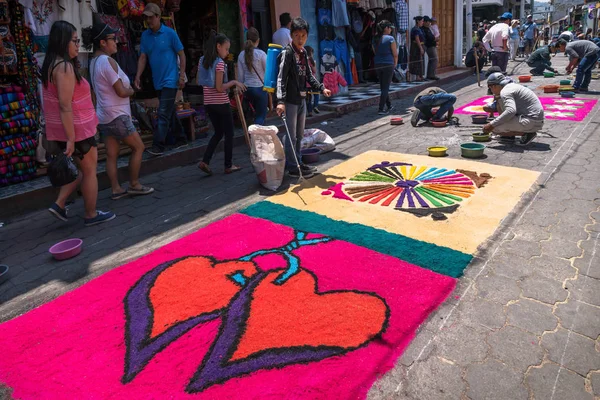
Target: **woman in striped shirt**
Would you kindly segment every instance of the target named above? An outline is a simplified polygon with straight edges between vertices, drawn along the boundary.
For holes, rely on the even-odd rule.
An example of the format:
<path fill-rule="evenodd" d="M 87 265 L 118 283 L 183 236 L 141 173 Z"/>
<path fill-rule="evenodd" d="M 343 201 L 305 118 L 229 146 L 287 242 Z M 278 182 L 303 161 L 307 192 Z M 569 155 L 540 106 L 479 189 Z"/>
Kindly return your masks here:
<path fill-rule="evenodd" d="M 246 90 L 246 85 L 235 80 L 228 81 L 226 67 L 223 60 L 229 55 L 230 41 L 224 34 L 217 34 L 213 31 L 206 43 L 204 54 L 199 63 L 198 83 L 203 86 L 204 104 L 215 132 L 210 140 L 202 160 L 197 166 L 208 175 L 212 174 L 209 163 L 220 140 L 224 137 L 225 174 L 229 174 L 242 169 L 232 163 L 234 129 L 233 118 L 229 104 L 228 89 L 235 87 L 242 92 Z"/>

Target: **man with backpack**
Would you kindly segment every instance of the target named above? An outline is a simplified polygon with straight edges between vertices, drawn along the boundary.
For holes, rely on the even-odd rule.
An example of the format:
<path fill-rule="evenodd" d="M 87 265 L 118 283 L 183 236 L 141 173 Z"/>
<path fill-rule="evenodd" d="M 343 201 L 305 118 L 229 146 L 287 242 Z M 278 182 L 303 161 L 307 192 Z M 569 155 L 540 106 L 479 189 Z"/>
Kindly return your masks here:
<path fill-rule="evenodd" d="M 537 24 L 533 22 L 532 15 L 528 15 L 527 20 L 523 25 L 522 29 L 523 33 L 523 37 L 525 41 L 525 55 L 528 56 L 531 54 L 534 49 L 535 43 L 537 39 L 538 33 Z"/>

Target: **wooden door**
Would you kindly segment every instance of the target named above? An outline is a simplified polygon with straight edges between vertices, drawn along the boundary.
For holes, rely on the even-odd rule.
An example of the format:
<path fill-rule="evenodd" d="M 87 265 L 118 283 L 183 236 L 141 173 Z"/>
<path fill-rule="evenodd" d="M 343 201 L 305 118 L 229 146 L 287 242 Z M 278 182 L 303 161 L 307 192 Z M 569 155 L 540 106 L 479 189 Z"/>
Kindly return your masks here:
<path fill-rule="evenodd" d="M 438 68 L 440 68 L 454 65 L 454 30 L 455 8 L 455 0 L 432 0 L 432 16 L 436 17 L 440 33 L 440 41 L 438 44 L 438 53 L 439 61 Z"/>

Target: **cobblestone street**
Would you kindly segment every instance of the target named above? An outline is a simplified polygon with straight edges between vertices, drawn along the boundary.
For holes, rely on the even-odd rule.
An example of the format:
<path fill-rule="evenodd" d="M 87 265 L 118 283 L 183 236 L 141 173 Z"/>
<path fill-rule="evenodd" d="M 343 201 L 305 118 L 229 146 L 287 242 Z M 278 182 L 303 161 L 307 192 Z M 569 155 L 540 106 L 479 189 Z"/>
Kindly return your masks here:
<path fill-rule="evenodd" d="M 379 379 L 369 393 L 369 399 L 512 399 L 572 400 L 600 398 L 600 251 L 598 247 L 600 230 L 600 110 L 598 104 L 583 122 L 546 120 L 543 131 L 531 146 L 524 148 L 490 141 L 484 162 L 541 172 L 540 178 L 496 232 L 483 245 L 448 300 L 430 316 L 392 371 Z M 109 223 L 87 228 L 83 225 L 83 205 L 80 198 L 69 209 L 69 222 L 56 221 L 46 210 L 15 216 L 0 227 L 0 263 L 11 266 L 10 280 L 0 285 L 0 322 L 7 321 L 78 287 L 92 279 L 271 195 L 259 188 L 245 145 L 234 148 L 234 161 L 245 168 L 234 175 L 222 175 L 222 153 L 211 163 L 216 175 L 206 178 L 194 163 L 143 177 L 142 182 L 157 189 L 151 196 L 111 201 L 109 189 L 100 192 L 98 209 L 115 211 L 117 218 Z M 429 146 L 446 145 L 452 158 L 460 158 L 460 143 L 469 141 L 474 130 L 467 115 L 458 115 L 463 126 L 435 128 L 389 125 L 390 116 L 378 117 L 376 107 L 369 107 L 315 126 L 326 131 L 336 141 L 337 151 L 321 156 L 320 172 L 370 149 L 425 155 Z M 459 107 L 487 94 L 485 82 L 478 88 L 474 75 L 442 87 L 458 96 Z M 82 255 L 62 262 L 52 260 L 47 249 L 60 240 L 73 237 L 85 240 Z M 413 96 L 394 101 L 395 113 L 409 121 Z M 511 62 L 512 76 L 528 72 L 528 65 Z M 568 62 L 561 54 L 552 61 L 562 71 Z M 544 78 L 535 77 L 530 89 L 544 84 Z M 600 81 L 592 80 L 592 90 L 600 90 Z"/>

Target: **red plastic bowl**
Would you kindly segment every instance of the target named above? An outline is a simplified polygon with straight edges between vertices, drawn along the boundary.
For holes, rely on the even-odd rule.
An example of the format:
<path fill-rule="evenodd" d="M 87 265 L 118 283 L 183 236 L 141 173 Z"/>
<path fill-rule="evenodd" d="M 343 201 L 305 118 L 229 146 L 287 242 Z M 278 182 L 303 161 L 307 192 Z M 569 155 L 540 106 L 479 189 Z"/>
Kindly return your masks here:
<path fill-rule="evenodd" d="M 527 76 L 519 76 L 518 78 L 519 82 L 523 83 L 524 82 L 530 82 L 531 80 L 531 76 L 529 75 L 525 75 Z"/>
<path fill-rule="evenodd" d="M 431 122 L 434 127 L 445 127 L 447 125 L 447 121 L 446 120 L 438 121 L 432 120 Z"/>
<path fill-rule="evenodd" d="M 82 246 L 83 240 L 75 238 L 73 239 L 69 239 L 58 243 L 52 246 L 49 251 L 56 260 L 63 260 L 71 258 L 81 253 Z"/>

